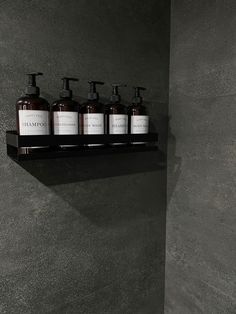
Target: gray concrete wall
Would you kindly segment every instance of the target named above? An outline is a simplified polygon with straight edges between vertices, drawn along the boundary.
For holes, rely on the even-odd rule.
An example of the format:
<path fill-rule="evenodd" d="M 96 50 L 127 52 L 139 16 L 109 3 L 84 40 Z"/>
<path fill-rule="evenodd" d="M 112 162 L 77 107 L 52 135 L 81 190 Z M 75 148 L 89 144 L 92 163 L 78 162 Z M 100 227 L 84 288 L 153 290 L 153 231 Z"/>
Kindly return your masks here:
<path fill-rule="evenodd" d="M 37 162 L 18 165 L 6 157 L 5 130 L 15 128 L 15 101 L 20 96 L 26 80 L 25 73 L 29 71 L 42 71 L 46 75 L 38 80 L 43 95 L 51 102 L 57 97 L 61 83 L 60 78 L 65 75 L 77 76 L 82 80 L 78 85 L 74 84 L 76 98 L 83 100 L 86 96 L 88 79 L 98 79 L 110 83 L 114 81 L 127 83 L 129 87 L 122 94 L 127 103 L 131 98 L 131 85 L 140 84 L 148 88 L 146 95 L 147 105 L 152 117 L 152 128 L 160 132 L 160 147 L 165 151 L 166 143 L 166 122 L 168 95 L 169 31 L 169 2 L 164 0 L 128 1 L 43 0 L 39 1 L 18 0 L 0 2 L 0 169 L 0 313 L 26 314 L 31 313 L 123 313 L 162 313 L 164 294 L 165 220 L 166 198 L 166 169 L 159 170 L 157 156 L 149 153 L 87 158 L 75 160 L 62 160 L 55 162 Z M 100 88 L 103 100 L 110 92 L 110 86 Z"/>
<path fill-rule="evenodd" d="M 165 313 L 175 314 L 212 313 L 236 313 L 236 281 L 235 228 L 236 214 L 235 210 L 236 200 L 235 188 L 236 166 L 236 126 L 235 122 L 236 108 L 236 2 L 232 0 L 221 1 L 205 0 L 173 0 L 172 4 L 171 25 L 170 95 L 170 105 L 169 109 L 170 123 L 168 153 L 168 199 L 167 222 L 166 304 Z"/>

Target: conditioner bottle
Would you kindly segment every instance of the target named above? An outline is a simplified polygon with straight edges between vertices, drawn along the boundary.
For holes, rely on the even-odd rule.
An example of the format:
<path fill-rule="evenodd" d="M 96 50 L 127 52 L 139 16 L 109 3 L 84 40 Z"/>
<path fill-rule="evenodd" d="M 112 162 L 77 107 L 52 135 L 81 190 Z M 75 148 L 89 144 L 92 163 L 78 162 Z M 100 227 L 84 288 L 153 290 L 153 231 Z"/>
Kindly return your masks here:
<path fill-rule="evenodd" d="M 52 116 L 53 134 L 58 135 L 75 135 L 79 133 L 79 104 L 73 98 L 72 90 L 70 89 L 69 82 L 72 81 L 79 81 L 75 78 L 64 77 L 62 78 L 63 84 L 62 89 L 60 93 L 60 99 L 56 101 L 52 104 Z M 70 145 L 61 145 L 61 147 L 73 147 Z"/>

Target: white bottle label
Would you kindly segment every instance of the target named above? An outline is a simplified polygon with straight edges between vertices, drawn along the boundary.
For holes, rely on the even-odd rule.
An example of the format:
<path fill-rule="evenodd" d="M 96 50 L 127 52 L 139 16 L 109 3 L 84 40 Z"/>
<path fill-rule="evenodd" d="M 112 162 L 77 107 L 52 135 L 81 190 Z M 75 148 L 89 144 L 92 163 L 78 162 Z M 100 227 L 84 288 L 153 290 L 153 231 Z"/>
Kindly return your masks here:
<path fill-rule="evenodd" d="M 58 135 L 62 135 L 63 133 L 64 135 L 71 134 L 78 134 L 78 112 L 59 111 L 60 112 L 55 112 L 54 111 L 53 116 L 54 134 Z"/>
<path fill-rule="evenodd" d="M 149 116 L 145 115 L 134 115 L 132 116 L 131 117 L 131 134 L 145 134 L 149 132 Z"/>
<path fill-rule="evenodd" d="M 83 114 L 83 133 L 86 134 L 104 134 L 104 114 L 102 113 L 90 113 L 88 114 Z"/>
<path fill-rule="evenodd" d="M 128 116 L 124 114 L 110 114 L 109 117 L 109 134 L 127 134 L 128 128 Z"/>
<path fill-rule="evenodd" d="M 50 133 L 49 120 L 49 111 L 37 110 L 19 110 L 19 131 L 20 135 L 49 135 Z"/>

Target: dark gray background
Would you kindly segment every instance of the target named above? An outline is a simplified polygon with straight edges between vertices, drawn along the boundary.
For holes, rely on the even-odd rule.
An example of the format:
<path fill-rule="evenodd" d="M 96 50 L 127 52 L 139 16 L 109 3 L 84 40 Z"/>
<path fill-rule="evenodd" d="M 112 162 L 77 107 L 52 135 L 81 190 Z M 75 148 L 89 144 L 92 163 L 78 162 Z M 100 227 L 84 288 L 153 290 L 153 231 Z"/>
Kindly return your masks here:
<path fill-rule="evenodd" d="M 86 79 L 98 79 L 110 83 L 117 80 L 130 86 L 121 93 L 127 104 L 132 96 L 130 85 L 141 84 L 147 87 L 146 102 L 152 118 L 152 128 L 160 132 L 160 148 L 165 152 L 168 105 L 169 23 L 169 1 L 74 1 L 0 1 L 0 65 L 1 73 L 0 96 L 0 179 L 0 313 L 141 313 L 163 313 L 164 297 L 165 239 L 167 239 L 166 260 L 165 312 L 170 314 L 209 313 L 235 313 L 236 304 L 235 287 L 235 157 L 236 47 L 236 5 L 234 0 L 214 1 L 172 0 L 171 29 L 170 90 L 168 163 L 167 234 L 165 229 L 166 193 L 166 170 L 159 170 L 158 155 L 149 153 L 87 158 L 49 162 L 36 162 L 17 165 L 6 156 L 5 143 L 5 129 L 15 129 L 15 102 L 25 83 L 24 72 L 35 70 L 44 72 L 45 76 L 39 80 L 43 95 L 51 102 L 57 97 L 61 76 L 74 75 L 82 79 L 78 85 L 74 84 L 76 99 L 83 100 L 87 95 Z M 104 102 L 111 91 L 108 84 L 100 89 Z"/>
<path fill-rule="evenodd" d="M 198 313 L 211 314 L 236 313 L 236 262 L 235 246 L 236 198 L 235 189 L 236 167 L 235 159 L 236 153 L 236 1 L 232 0 L 219 1 L 211 0 L 177 0 L 172 2 L 171 30 L 170 87 L 170 103 L 169 107 L 170 125 L 168 155 L 168 191 L 167 236 L 166 295 L 166 314 L 190 314 Z"/>
<path fill-rule="evenodd" d="M 169 0 L 127 1 L 44 0 L 40 1 L 17 0 L 13 1 L 0 1 L 0 71 L 1 75 L 0 94 L 0 195 L 0 313 L 102 313 L 159 313 L 163 312 L 164 292 L 165 221 L 166 199 L 166 170 L 159 170 L 157 156 L 149 153 L 60 161 L 56 163 L 39 162 L 17 165 L 6 156 L 5 130 L 15 128 L 15 101 L 20 96 L 26 80 L 25 73 L 29 71 L 42 71 L 46 75 L 38 80 L 43 95 L 51 102 L 57 97 L 61 83 L 60 78 L 65 75 L 76 76 L 82 80 L 74 86 L 75 96 L 80 100 L 86 97 L 88 79 L 103 80 L 108 83 L 117 82 L 127 83 L 130 87 L 121 92 L 126 103 L 131 100 L 133 84 L 140 84 L 148 88 L 145 97 L 152 120 L 152 128 L 160 132 L 160 146 L 164 151 L 166 147 L 168 88 L 169 40 Z M 109 84 L 100 88 L 102 99 L 110 94 L 110 88 Z"/>

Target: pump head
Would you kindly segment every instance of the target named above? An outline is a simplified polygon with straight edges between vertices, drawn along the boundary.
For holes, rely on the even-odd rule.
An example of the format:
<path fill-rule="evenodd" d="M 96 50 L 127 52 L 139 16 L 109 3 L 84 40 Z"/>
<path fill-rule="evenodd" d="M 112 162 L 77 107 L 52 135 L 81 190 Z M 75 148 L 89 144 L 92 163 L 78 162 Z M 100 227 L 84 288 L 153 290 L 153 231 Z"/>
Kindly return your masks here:
<path fill-rule="evenodd" d="M 40 93 L 40 91 L 39 87 L 36 86 L 36 76 L 43 75 L 43 73 L 39 72 L 34 72 L 26 74 L 27 76 L 28 74 L 28 85 L 25 90 L 25 94 L 30 95 L 37 95 L 37 97 Z"/>
<path fill-rule="evenodd" d="M 110 100 L 112 103 L 119 102 L 121 98 L 119 94 L 119 87 L 125 87 L 128 85 L 122 84 L 111 84 L 112 88 L 112 94 L 110 98 Z"/>
<path fill-rule="evenodd" d="M 60 97 L 63 98 L 70 98 L 71 100 L 72 96 L 72 90 L 68 87 L 70 87 L 69 84 L 70 81 L 78 81 L 78 79 L 76 78 L 63 77 L 62 79 L 63 83 L 61 92 L 60 93 Z"/>
<path fill-rule="evenodd" d="M 140 94 L 140 91 L 143 90 L 143 91 L 147 89 L 143 87 L 134 87 L 135 92 L 132 102 L 136 104 L 141 104 L 143 100 L 143 99 Z"/>
<path fill-rule="evenodd" d="M 97 91 L 96 90 L 96 86 L 97 84 L 102 85 L 104 85 L 104 82 L 96 81 L 88 81 L 88 82 L 90 85 L 90 90 L 88 94 L 88 100 L 97 100 L 99 99 L 99 95 Z"/>

